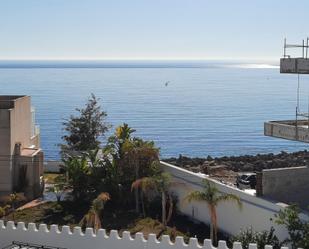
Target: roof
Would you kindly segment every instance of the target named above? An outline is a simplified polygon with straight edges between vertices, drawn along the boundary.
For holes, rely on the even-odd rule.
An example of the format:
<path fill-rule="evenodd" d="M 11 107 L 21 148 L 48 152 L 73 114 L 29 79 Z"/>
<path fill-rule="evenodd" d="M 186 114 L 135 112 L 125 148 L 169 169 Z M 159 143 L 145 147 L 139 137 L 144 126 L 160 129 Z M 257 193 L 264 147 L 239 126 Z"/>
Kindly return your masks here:
<path fill-rule="evenodd" d="M 27 95 L 0 95 L 0 109 L 10 109 L 14 108 L 14 104 L 16 100 L 23 98 L 28 97 Z"/>
<path fill-rule="evenodd" d="M 0 101 L 13 101 L 17 99 L 25 97 L 27 95 L 0 95 Z"/>

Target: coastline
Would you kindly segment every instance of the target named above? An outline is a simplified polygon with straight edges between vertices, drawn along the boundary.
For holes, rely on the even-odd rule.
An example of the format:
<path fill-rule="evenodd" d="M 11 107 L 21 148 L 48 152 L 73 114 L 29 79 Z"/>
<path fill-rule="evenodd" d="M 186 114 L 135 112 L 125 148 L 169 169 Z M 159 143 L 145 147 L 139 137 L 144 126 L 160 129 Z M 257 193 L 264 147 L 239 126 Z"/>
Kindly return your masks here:
<path fill-rule="evenodd" d="M 309 151 L 304 150 L 290 153 L 283 151 L 281 153 L 277 154 L 272 153 L 264 154 L 249 155 L 233 156 L 213 157 L 209 156 L 205 157 L 193 157 L 181 155 L 177 158 L 173 157 L 167 158 L 163 158 L 162 161 L 184 168 L 190 170 L 194 172 L 206 172 L 208 167 L 221 166 L 229 170 L 236 172 L 259 172 L 265 169 L 284 168 L 288 167 L 309 166 Z"/>

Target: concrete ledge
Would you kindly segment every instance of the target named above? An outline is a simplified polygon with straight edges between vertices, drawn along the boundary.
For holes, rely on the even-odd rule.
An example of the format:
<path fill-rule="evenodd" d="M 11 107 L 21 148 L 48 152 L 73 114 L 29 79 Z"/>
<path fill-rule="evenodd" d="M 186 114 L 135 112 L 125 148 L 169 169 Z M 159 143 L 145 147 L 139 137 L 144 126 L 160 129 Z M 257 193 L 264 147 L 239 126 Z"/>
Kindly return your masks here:
<path fill-rule="evenodd" d="M 282 121 L 273 121 L 265 122 L 264 125 L 264 135 L 274 137 L 281 138 L 294 141 L 299 141 L 307 143 L 309 143 L 309 136 L 308 121 L 306 120 L 298 120 L 296 126 L 296 121 L 294 120 L 286 120 Z"/>
<path fill-rule="evenodd" d="M 305 74 L 309 74 L 309 59 L 303 58 L 281 58 L 280 61 L 280 73 L 286 73 Z"/>

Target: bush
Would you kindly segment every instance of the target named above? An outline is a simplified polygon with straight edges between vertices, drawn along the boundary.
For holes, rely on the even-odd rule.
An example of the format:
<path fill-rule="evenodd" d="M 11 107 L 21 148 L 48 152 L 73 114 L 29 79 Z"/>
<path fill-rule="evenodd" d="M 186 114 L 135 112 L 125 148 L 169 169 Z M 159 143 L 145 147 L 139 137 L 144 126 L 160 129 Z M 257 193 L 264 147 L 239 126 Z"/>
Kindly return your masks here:
<path fill-rule="evenodd" d="M 284 242 L 280 242 L 276 235 L 274 234 L 275 230 L 272 226 L 270 230 L 270 231 L 255 232 L 251 227 L 244 231 L 242 231 L 237 235 L 231 238 L 231 243 L 236 242 L 241 242 L 242 244 L 242 248 L 244 249 L 248 249 L 250 243 L 256 243 L 258 249 L 264 249 L 265 245 L 269 245 L 273 246 L 273 249 L 280 249 L 284 244 Z"/>
<path fill-rule="evenodd" d="M 278 219 L 276 219 L 276 223 L 280 225 L 285 225 L 287 229 L 289 234 L 289 238 L 286 240 L 291 243 L 292 249 L 303 248 L 309 248 L 309 222 L 301 220 L 299 216 L 300 212 L 300 210 L 297 205 L 292 205 L 285 209 L 280 211 L 277 215 L 274 216 Z"/>
<path fill-rule="evenodd" d="M 1 219 L 4 215 L 5 216 L 6 213 L 4 208 L 0 207 L 0 217 Z"/>
<path fill-rule="evenodd" d="M 0 218 L 1 218 L 6 215 L 10 207 L 9 205 L 5 205 L 4 207 L 0 207 Z"/>

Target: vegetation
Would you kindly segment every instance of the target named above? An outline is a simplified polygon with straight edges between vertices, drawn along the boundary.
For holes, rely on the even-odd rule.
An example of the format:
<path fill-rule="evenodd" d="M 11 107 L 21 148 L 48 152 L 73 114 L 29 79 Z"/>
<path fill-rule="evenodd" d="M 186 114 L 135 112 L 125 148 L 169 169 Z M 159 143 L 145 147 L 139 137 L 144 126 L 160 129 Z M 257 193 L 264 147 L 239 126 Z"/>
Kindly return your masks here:
<path fill-rule="evenodd" d="M 11 206 L 10 205 L 6 205 L 2 207 L 0 207 L 0 218 L 4 217 L 8 212 L 8 210 L 9 210 Z"/>
<path fill-rule="evenodd" d="M 172 184 L 170 175 L 167 173 L 160 173 L 150 177 L 145 177 L 137 180 L 133 182 L 132 187 L 133 191 L 140 188 L 143 192 L 153 191 L 161 196 L 162 218 L 162 222 L 164 230 L 165 229 L 172 216 L 173 206 L 173 201 L 171 193 L 169 191 L 170 187 Z M 145 211 L 144 204 L 142 204 L 143 211 L 145 217 Z M 168 211 L 166 210 L 167 206 L 167 202 L 168 204 Z M 142 203 L 143 203 L 143 198 L 140 199 L 142 199 Z"/>
<path fill-rule="evenodd" d="M 231 239 L 231 243 L 236 242 L 241 242 L 242 244 L 242 248 L 245 249 L 249 249 L 249 244 L 252 243 L 256 243 L 258 249 L 264 249 L 265 245 L 269 245 L 273 246 L 273 249 L 281 249 L 281 247 L 286 243 L 284 242 L 280 242 L 276 235 L 275 234 L 275 230 L 272 226 L 270 230 L 270 231 L 255 232 L 252 227 L 248 229 L 240 232 L 237 236 L 233 236 Z"/>
<path fill-rule="evenodd" d="M 62 138 L 66 144 L 61 144 L 62 152 L 67 153 L 72 153 L 72 151 L 78 152 L 83 151 L 94 150 L 99 148 L 100 144 L 99 137 L 103 135 L 108 130 L 108 126 L 105 122 L 105 117 L 108 115 L 103 111 L 102 111 L 97 99 L 94 94 L 91 94 L 90 98 L 83 109 L 76 108 L 76 111 L 80 114 L 77 116 L 71 115 L 70 118 L 63 123 L 64 129 L 67 133 Z"/>
<path fill-rule="evenodd" d="M 83 226 L 84 227 L 93 227 L 95 230 L 96 231 L 101 228 L 101 219 L 102 213 L 104 209 L 105 203 L 110 200 L 110 195 L 107 193 L 101 193 L 97 198 L 92 201 L 92 205 L 90 210 L 89 211 L 82 220 L 81 223 Z"/>
<path fill-rule="evenodd" d="M 13 220 L 16 222 L 22 221 L 28 223 L 34 222 L 38 224 L 43 223 L 49 225 L 55 224 L 64 225 L 68 225 L 73 228 L 74 226 L 78 226 L 85 213 L 87 213 L 89 207 L 89 203 L 85 202 L 78 205 L 74 205 L 74 208 L 72 208 L 72 202 L 68 201 L 63 201 L 59 204 L 56 202 L 50 202 L 46 203 L 26 209 L 21 210 L 17 210 L 11 213 L 4 217 L 5 220 Z"/>
<path fill-rule="evenodd" d="M 154 209 L 155 203 L 152 203 L 152 209 L 146 218 L 140 217 L 140 215 L 136 214 L 135 210 L 124 206 L 117 206 L 110 201 L 106 203 L 102 217 L 102 227 L 108 231 L 116 229 L 121 233 L 124 231 L 128 231 L 134 234 L 141 231 L 147 239 L 148 233 L 155 233 L 159 239 L 164 234 L 171 236 L 172 240 L 177 236 L 183 236 L 188 243 L 189 237 L 197 237 L 202 244 L 206 232 L 208 228 L 206 225 L 194 223 L 185 217 L 176 215 L 171 222 L 171 226 L 167 226 L 165 230 L 163 228 L 163 224 L 157 219 L 156 215 L 159 211 L 158 209 Z M 85 202 L 75 206 L 72 209 L 72 202 L 68 201 L 63 201 L 59 204 L 52 202 L 44 203 L 38 206 L 27 209 L 15 211 L 15 222 L 23 221 L 27 223 L 32 222 L 39 224 L 44 223 L 48 225 L 56 224 L 63 225 L 67 225 L 72 228 L 81 225 L 81 221 L 89 211 L 89 203 Z M 4 218 L 6 220 L 12 220 L 12 213 Z M 227 236 L 220 234 L 220 239 L 227 239 Z"/>
<path fill-rule="evenodd" d="M 221 194 L 214 184 L 207 180 L 204 180 L 204 187 L 203 191 L 194 191 L 188 194 L 185 199 L 189 202 L 196 201 L 202 201 L 206 202 L 208 207 L 210 218 L 210 238 L 213 242 L 215 245 L 217 241 L 217 229 L 218 231 L 217 222 L 217 214 L 216 209 L 218 205 L 222 202 L 228 201 L 232 201 L 236 202 L 239 208 L 242 208 L 242 204 L 239 197 L 235 195 L 231 194 Z"/>
<path fill-rule="evenodd" d="M 155 147 L 154 142 L 152 141 L 145 141 L 139 138 L 135 138 L 131 140 L 126 140 L 123 145 L 123 150 L 125 154 L 125 161 L 129 167 L 130 171 L 132 170 L 135 174 L 129 174 L 132 176 L 130 180 L 131 183 L 145 176 L 151 176 L 153 163 L 159 161 L 159 149 Z M 136 212 L 139 213 L 140 211 L 140 197 L 139 193 L 138 188 L 134 188 L 135 198 L 135 204 Z"/>
<path fill-rule="evenodd" d="M 44 173 L 44 177 L 45 183 L 50 184 L 55 184 L 61 182 L 65 182 L 65 178 L 64 180 L 63 174 L 59 173 Z"/>
<path fill-rule="evenodd" d="M 107 144 L 102 147 L 99 138 L 110 128 L 105 122 L 106 113 L 102 111 L 97 98 L 92 94 L 88 101 L 83 109 L 76 109 L 79 114 L 64 122 L 64 130 L 68 133 L 63 137 L 62 154 L 63 166 L 61 174 L 45 174 L 46 183 L 52 185 L 49 190 L 55 194 L 57 202 L 48 202 L 25 210 L 15 210 L 19 201 L 18 195 L 14 194 L 10 196 L 4 206 L 0 210 L 0 215 L 9 220 L 53 224 L 88 227 L 92 227 L 96 230 L 102 227 L 107 229 L 128 230 L 132 233 L 143 232 L 146 236 L 150 233 L 156 233 L 158 238 L 165 234 L 170 235 L 172 239 L 179 235 L 187 237 L 197 237 L 201 242 L 209 232 L 212 241 L 216 245 L 218 236 L 217 213 L 216 208 L 221 202 L 234 201 L 240 209 L 242 205 L 238 196 L 220 193 L 213 183 L 205 179 L 203 191 L 193 191 L 186 196 L 185 200 L 189 202 L 196 201 L 206 202 L 211 219 L 210 228 L 204 224 L 194 224 L 185 217 L 174 212 L 176 201 L 169 189 L 175 184 L 171 179 L 171 175 L 160 170 L 159 159 L 159 150 L 154 143 L 135 136 L 135 130 L 125 123 L 117 127 L 114 132 L 107 140 Z M 309 248 L 309 223 L 304 222 L 299 219 L 299 210 L 293 207 L 280 212 L 277 218 L 277 223 L 286 225 L 289 231 L 290 237 L 288 241 L 292 243 L 293 249 L 297 247 Z M 260 233 L 255 232 L 251 228 L 234 237 L 231 241 L 242 241 L 244 248 L 248 248 L 248 243 L 256 242 L 259 249 L 268 244 L 274 245 L 274 249 L 278 249 L 281 245 L 274 233 L 274 229 Z M 61 199 L 64 193 L 73 195 L 71 201 Z M 225 235 L 219 233 L 220 239 L 228 239 Z M 21 189 L 27 185 L 22 179 Z"/>
<path fill-rule="evenodd" d="M 64 169 L 67 175 L 68 179 L 68 187 L 70 187 L 73 191 L 72 193 L 75 199 L 78 200 L 84 198 L 89 190 L 88 185 L 89 187 L 89 181 L 91 178 L 91 171 L 88 165 L 88 162 L 86 157 L 73 156 L 67 156 L 65 160 L 63 160 L 64 164 L 63 170 Z"/>
<path fill-rule="evenodd" d="M 300 210 L 296 205 L 292 205 L 280 211 L 276 216 L 276 223 L 281 225 L 285 225 L 287 229 L 289 234 L 289 238 L 287 238 L 287 242 L 291 243 L 292 249 L 303 248 L 309 248 L 309 221 L 305 221 L 300 218 Z"/>

